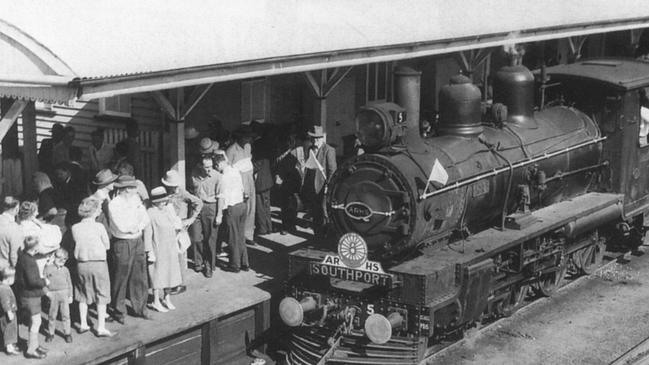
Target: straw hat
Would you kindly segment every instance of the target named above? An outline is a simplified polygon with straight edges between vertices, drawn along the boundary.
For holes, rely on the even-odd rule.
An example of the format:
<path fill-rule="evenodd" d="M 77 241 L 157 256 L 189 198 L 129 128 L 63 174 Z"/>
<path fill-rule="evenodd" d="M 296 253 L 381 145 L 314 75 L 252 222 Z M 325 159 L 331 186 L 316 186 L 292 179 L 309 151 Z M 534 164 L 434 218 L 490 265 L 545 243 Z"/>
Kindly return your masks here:
<path fill-rule="evenodd" d="M 199 136 L 199 132 L 198 131 L 195 127 L 191 126 L 189 127 L 187 127 L 184 132 L 185 133 L 185 137 L 183 137 L 187 140 L 196 138 Z"/>
<path fill-rule="evenodd" d="M 202 139 L 201 139 L 200 143 L 199 148 L 200 153 L 203 154 L 214 153 L 219 147 L 219 143 L 207 137 Z"/>
<path fill-rule="evenodd" d="M 170 170 L 165 173 L 165 175 L 161 180 L 161 181 L 163 185 L 172 187 L 176 187 L 180 185 L 181 179 L 179 173 L 175 170 Z"/>
<path fill-rule="evenodd" d="M 114 186 L 117 188 L 125 188 L 129 187 L 131 188 L 135 188 L 137 187 L 137 183 L 136 179 L 132 176 L 124 175 L 120 175 L 116 180 Z"/>
<path fill-rule="evenodd" d="M 109 169 L 101 169 L 96 175 L 93 181 L 91 182 L 95 185 L 106 185 L 111 183 L 117 180 L 118 176 L 115 174 Z"/>
<path fill-rule="evenodd" d="M 166 201 L 170 198 L 168 196 L 165 188 L 161 186 L 160 186 L 151 190 L 151 202 L 154 203 L 165 201 Z"/>

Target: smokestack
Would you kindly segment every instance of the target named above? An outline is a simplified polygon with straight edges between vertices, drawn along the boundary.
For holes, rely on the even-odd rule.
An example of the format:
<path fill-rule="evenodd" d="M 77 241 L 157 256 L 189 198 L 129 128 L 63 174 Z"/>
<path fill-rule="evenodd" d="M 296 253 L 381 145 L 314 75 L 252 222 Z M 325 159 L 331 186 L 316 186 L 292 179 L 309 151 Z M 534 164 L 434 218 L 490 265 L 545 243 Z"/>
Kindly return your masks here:
<path fill-rule="evenodd" d="M 395 80 L 395 102 L 407 110 L 407 118 L 406 122 L 407 128 L 405 139 L 406 144 L 412 151 L 421 151 L 425 149 L 425 146 L 420 135 L 419 127 L 420 119 L 421 79 L 421 72 L 410 67 L 401 65 L 397 67 L 394 72 Z"/>

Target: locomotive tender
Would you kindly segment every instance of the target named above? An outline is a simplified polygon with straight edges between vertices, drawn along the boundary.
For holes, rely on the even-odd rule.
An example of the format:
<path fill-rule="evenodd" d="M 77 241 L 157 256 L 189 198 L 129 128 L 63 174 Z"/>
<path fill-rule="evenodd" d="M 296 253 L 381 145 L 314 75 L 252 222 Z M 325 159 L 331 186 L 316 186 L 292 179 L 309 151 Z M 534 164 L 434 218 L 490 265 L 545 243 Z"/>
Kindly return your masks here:
<path fill-rule="evenodd" d="M 523 66 L 508 66 L 495 73 L 492 113 L 483 113 L 480 90 L 465 77 L 456 76 L 440 90 L 440 119 L 436 137 L 422 139 L 419 134 L 420 73 L 403 66 L 394 73 L 398 103 L 371 104 L 361 109 L 356 118 L 358 134 L 368 153 L 346 161 L 330 180 L 327 198 L 330 218 L 340 237 L 337 246 L 301 249 L 290 254 L 287 296 L 280 304 L 280 317 L 291 329 L 287 359 L 291 363 L 410 364 L 420 362 L 438 340 L 461 332 L 468 326 L 483 319 L 509 315 L 521 307 L 529 291 L 546 297 L 560 286 L 567 272 L 588 274 L 600 264 L 606 242 L 636 246 L 642 242 L 649 205 L 649 148 L 640 110 L 645 87 L 649 86 L 649 63 L 627 60 L 599 59 L 552 67 L 536 75 L 542 84 Z M 534 108 L 537 90 L 552 104 Z"/>

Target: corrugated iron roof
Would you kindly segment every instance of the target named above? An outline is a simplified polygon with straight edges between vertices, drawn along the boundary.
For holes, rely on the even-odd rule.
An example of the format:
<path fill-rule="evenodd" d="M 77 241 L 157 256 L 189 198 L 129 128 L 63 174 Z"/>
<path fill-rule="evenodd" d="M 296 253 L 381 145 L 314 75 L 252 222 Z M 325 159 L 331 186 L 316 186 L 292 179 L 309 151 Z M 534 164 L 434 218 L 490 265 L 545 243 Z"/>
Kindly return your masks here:
<path fill-rule="evenodd" d="M 3 6 L 0 20 L 15 26 L 42 46 L 52 59 L 59 59 L 77 78 L 91 96 L 178 86 L 224 80 L 421 56 L 464 49 L 498 45 L 518 39 L 526 41 L 551 38 L 553 34 L 564 36 L 613 30 L 618 23 L 624 29 L 649 25 L 649 8 L 644 0 L 627 0 L 620 2 L 605 0 L 493 0 L 486 2 L 479 0 L 280 0 L 210 0 L 163 1 L 145 0 L 66 0 L 52 1 L 22 0 L 19 5 Z M 151 78 L 147 85 L 115 84 L 138 78 Z M 463 43 L 453 44 L 459 38 Z"/>

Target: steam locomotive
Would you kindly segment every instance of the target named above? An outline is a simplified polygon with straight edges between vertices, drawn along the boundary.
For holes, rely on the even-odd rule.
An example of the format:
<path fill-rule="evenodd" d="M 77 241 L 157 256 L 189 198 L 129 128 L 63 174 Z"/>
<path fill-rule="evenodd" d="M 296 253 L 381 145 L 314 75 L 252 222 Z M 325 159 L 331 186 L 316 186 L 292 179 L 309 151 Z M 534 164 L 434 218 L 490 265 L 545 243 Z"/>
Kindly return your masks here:
<path fill-rule="evenodd" d="M 290 363 L 416 364 L 428 355 L 432 345 L 484 319 L 510 315 L 522 306 L 528 294 L 550 296 L 568 273 L 590 274 L 601 262 L 607 241 L 634 247 L 642 243 L 649 204 L 649 147 L 640 109 L 645 87 L 649 86 L 649 63 L 629 60 L 598 59 L 551 67 L 534 74 L 522 66 L 507 66 L 495 73 L 493 103 L 486 113 L 480 91 L 466 76 L 455 76 L 439 92 L 439 121 L 434 138 L 422 138 L 418 132 L 421 74 L 405 66 L 395 70 L 396 103 L 377 103 L 364 106 L 356 116 L 357 133 L 367 153 L 344 162 L 330 180 L 327 196 L 329 215 L 339 237 L 336 247 L 310 247 L 290 253 L 287 295 L 278 306 L 281 319 L 290 329 L 287 358 Z"/>

